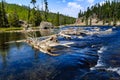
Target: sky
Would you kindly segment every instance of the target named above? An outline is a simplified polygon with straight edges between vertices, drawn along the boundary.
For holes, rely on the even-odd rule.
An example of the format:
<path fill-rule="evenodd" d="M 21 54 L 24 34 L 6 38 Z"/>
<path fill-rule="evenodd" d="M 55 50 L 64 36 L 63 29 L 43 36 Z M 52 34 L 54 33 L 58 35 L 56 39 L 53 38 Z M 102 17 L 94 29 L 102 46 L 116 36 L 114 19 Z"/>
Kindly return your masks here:
<path fill-rule="evenodd" d="M 51 12 L 57 13 L 58 12 L 62 14 L 74 17 L 76 17 L 77 19 L 78 13 L 80 10 L 85 11 L 87 8 L 88 7 L 96 4 L 97 3 L 103 4 L 105 1 L 106 0 L 47 0 L 48 2 L 48 7 L 50 12 Z M 32 0 L 4 0 L 8 3 L 12 3 L 22 5 L 27 5 L 25 6 L 31 5 L 32 6 L 32 4 L 30 4 L 30 1 Z M 42 5 L 42 0 L 35 0 L 37 1 L 36 5 L 40 5 L 39 8 L 40 6 L 40 10 L 42 6 L 41 3 Z"/>

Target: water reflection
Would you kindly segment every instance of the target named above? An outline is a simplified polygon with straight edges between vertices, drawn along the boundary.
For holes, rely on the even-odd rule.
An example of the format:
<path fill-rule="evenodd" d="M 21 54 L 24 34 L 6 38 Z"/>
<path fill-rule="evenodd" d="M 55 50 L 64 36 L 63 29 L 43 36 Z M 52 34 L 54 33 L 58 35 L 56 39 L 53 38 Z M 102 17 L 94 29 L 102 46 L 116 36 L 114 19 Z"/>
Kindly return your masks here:
<path fill-rule="evenodd" d="M 2 34 L 4 35 L 0 34 L 1 38 L 0 36 L 1 40 L 0 38 L 0 55 L 2 58 L 3 66 L 5 67 L 7 64 L 7 59 L 6 58 L 8 54 L 9 49 L 9 45 L 5 44 L 4 41 L 9 41 L 10 38 L 7 36 L 11 34 Z"/>
<path fill-rule="evenodd" d="M 7 65 L 7 63 L 10 57 L 8 56 L 11 54 L 11 50 L 13 49 L 17 52 L 16 53 L 22 50 L 19 49 L 23 48 L 23 44 L 14 42 L 15 43 L 9 43 L 7 42 L 14 41 L 21 40 L 25 39 L 25 34 L 20 32 L 16 32 L 10 33 L 12 32 L 8 33 L 0 33 L 0 63 L 2 64 L 1 67 L 2 65 L 4 69 Z M 41 31 L 37 31 L 36 34 L 37 37 L 51 35 L 49 34 L 54 34 L 52 32 L 54 31 L 52 30 L 53 31 L 49 30 L 39 30 Z M 35 49 L 34 56 L 36 60 L 40 57 L 38 57 L 39 55 L 38 51 L 39 52 L 40 51 L 36 50 Z"/>

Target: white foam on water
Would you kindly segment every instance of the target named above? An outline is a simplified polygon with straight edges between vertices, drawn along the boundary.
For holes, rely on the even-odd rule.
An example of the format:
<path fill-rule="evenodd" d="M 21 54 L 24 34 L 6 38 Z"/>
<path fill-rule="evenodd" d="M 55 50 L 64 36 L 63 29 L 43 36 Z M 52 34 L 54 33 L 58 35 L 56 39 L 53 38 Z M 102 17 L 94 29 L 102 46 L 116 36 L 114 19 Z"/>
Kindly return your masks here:
<path fill-rule="evenodd" d="M 98 49 L 98 54 L 99 58 L 97 62 L 97 65 L 94 67 L 103 66 L 105 65 L 101 62 L 101 55 L 99 54 L 101 54 L 108 49 L 107 48 L 106 46 L 102 46 L 100 49 L 99 51 Z"/>
<path fill-rule="evenodd" d="M 101 50 L 98 50 L 98 53 L 103 53 L 106 49 L 107 51 L 107 47 L 104 46 L 99 49 Z"/>
<path fill-rule="evenodd" d="M 90 69 L 92 70 L 96 69 L 94 68 L 105 66 L 104 62 L 103 64 L 101 60 L 101 55 L 99 54 L 101 54 L 108 49 L 107 48 L 106 46 L 102 46 L 100 49 L 99 51 L 98 49 L 98 54 L 99 58 L 96 65 Z"/>
<path fill-rule="evenodd" d="M 116 29 L 116 27 L 112 27 L 112 29 Z"/>
<path fill-rule="evenodd" d="M 104 69 L 107 71 L 109 71 L 116 72 L 119 76 L 120 74 L 120 67 L 113 68 L 112 67 L 108 68 L 101 68 Z M 97 70 L 95 69 L 97 68 L 94 67 L 90 68 L 90 70 Z M 97 69 L 99 69 L 98 67 Z"/>
<path fill-rule="evenodd" d="M 120 67 L 113 68 L 112 67 L 108 68 L 105 70 L 110 71 L 117 72 L 120 76 Z"/>

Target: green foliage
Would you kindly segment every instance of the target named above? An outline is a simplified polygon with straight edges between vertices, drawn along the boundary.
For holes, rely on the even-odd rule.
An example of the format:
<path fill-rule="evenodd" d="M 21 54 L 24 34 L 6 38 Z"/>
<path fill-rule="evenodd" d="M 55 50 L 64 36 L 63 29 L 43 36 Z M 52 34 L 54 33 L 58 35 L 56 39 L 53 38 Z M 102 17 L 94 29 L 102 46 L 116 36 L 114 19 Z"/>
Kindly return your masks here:
<path fill-rule="evenodd" d="M 82 17 L 83 15 L 82 11 L 80 9 L 80 12 L 78 14 L 78 18 Z"/>
<path fill-rule="evenodd" d="M 42 21 L 41 15 L 39 10 L 37 10 L 33 9 L 30 17 L 30 21 L 33 25 L 34 26 L 39 26 L 41 21 Z"/>
<path fill-rule="evenodd" d="M 47 0 L 44 0 L 45 8 L 45 12 L 44 13 L 45 17 L 45 21 L 47 21 L 48 17 L 48 12 L 49 12 L 48 8 L 48 4 Z"/>
<path fill-rule="evenodd" d="M 36 0 L 31 0 L 30 4 L 31 3 L 32 3 L 35 9 L 35 6 Z"/>
<path fill-rule="evenodd" d="M 19 17 L 16 11 L 12 12 L 14 13 L 9 14 L 9 18 L 8 16 L 10 26 L 19 27 L 20 27 L 19 21 Z"/>
<path fill-rule="evenodd" d="M 2 19 L 2 15 L 1 4 L 0 7 L 0 27 L 4 26 L 2 25 L 3 21 Z"/>
<path fill-rule="evenodd" d="M 54 21 L 55 25 L 58 26 L 60 25 L 59 22 L 60 24 L 59 19 L 59 12 L 58 12 Z"/>
<path fill-rule="evenodd" d="M 80 17 L 84 17 L 84 16 L 89 19 L 90 17 L 94 17 L 100 19 L 98 20 L 103 20 L 103 24 L 107 22 L 110 24 L 111 21 L 115 22 L 114 23 L 115 25 L 117 20 L 118 22 L 120 19 L 120 14 L 119 16 L 120 12 L 120 2 L 115 0 L 111 2 L 108 0 L 103 4 L 102 5 L 98 4 L 97 4 L 89 8 L 89 6 L 87 10 L 88 11 L 83 12 L 83 14 L 81 14 L 81 10 L 78 14 L 79 19 Z"/>
<path fill-rule="evenodd" d="M 24 5 L 20 6 L 16 4 L 10 4 L 6 3 L 5 6 L 6 4 L 6 11 L 8 14 L 12 14 L 15 8 L 16 10 L 16 11 L 19 17 L 19 19 L 26 21 L 28 20 L 28 15 L 29 7 L 23 6 Z"/>
<path fill-rule="evenodd" d="M 19 20 L 27 21 L 29 23 L 33 23 L 34 26 L 38 26 L 41 21 L 41 20 L 45 20 L 45 11 L 39 11 L 39 9 L 38 9 L 33 12 L 33 9 L 29 9 L 31 8 L 23 5 L 21 6 L 16 4 L 12 4 L 4 3 L 5 5 L 5 10 L 7 15 L 10 14 L 8 15 L 13 15 L 13 11 L 15 10 L 19 18 Z M 75 23 L 76 19 L 72 17 L 63 15 L 61 14 L 59 14 L 59 25 L 71 24 Z M 58 21 L 55 21 L 56 18 L 58 14 L 50 12 L 47 11 L 49 10 L 45 10 L 49 13 L 46 14 L 47 18 L 46 18 L 48 22 L 50 22 L 54 24 L 55 26 L 57 22 Z M 2 11 L 2 6 L 0 6 L 1 9 L 0 10 L 0 15 L 2 15 L 1 11 Z M 2 18 L 1 16 L 0 19 Z M 1 23 L 1 19 L 0 22 Z M 1 27 L 1 24 L 0 25 Z"/>
<path fill-rule="evenodd" d="M 2 0 L 2 2 L 0 4 L 0 24 L 1 22 L 0 27 L 9 27 L 9 25 L 6 13 L 4 3 L 4 1 Z"/>
<path fill-rule="evenodd" d="M 11 27 L 7 28 L 0 28 L 0 32 L 13 31 L 19 30 L 23 30 L 23 28 L 21 27 Z"/>

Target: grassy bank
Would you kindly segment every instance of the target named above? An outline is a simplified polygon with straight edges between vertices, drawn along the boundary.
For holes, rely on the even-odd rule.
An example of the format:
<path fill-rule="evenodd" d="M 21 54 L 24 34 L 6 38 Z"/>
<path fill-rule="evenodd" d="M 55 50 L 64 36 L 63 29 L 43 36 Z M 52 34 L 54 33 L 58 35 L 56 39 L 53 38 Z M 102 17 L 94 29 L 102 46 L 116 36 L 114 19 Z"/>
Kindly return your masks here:
<path fill-rule="evenodd" d="M 15 31 L 19 31 L 23 29 L 22 27 L 12 27 L 8 28 L 0 28 L 0 32 L 4 32 Z"/>

